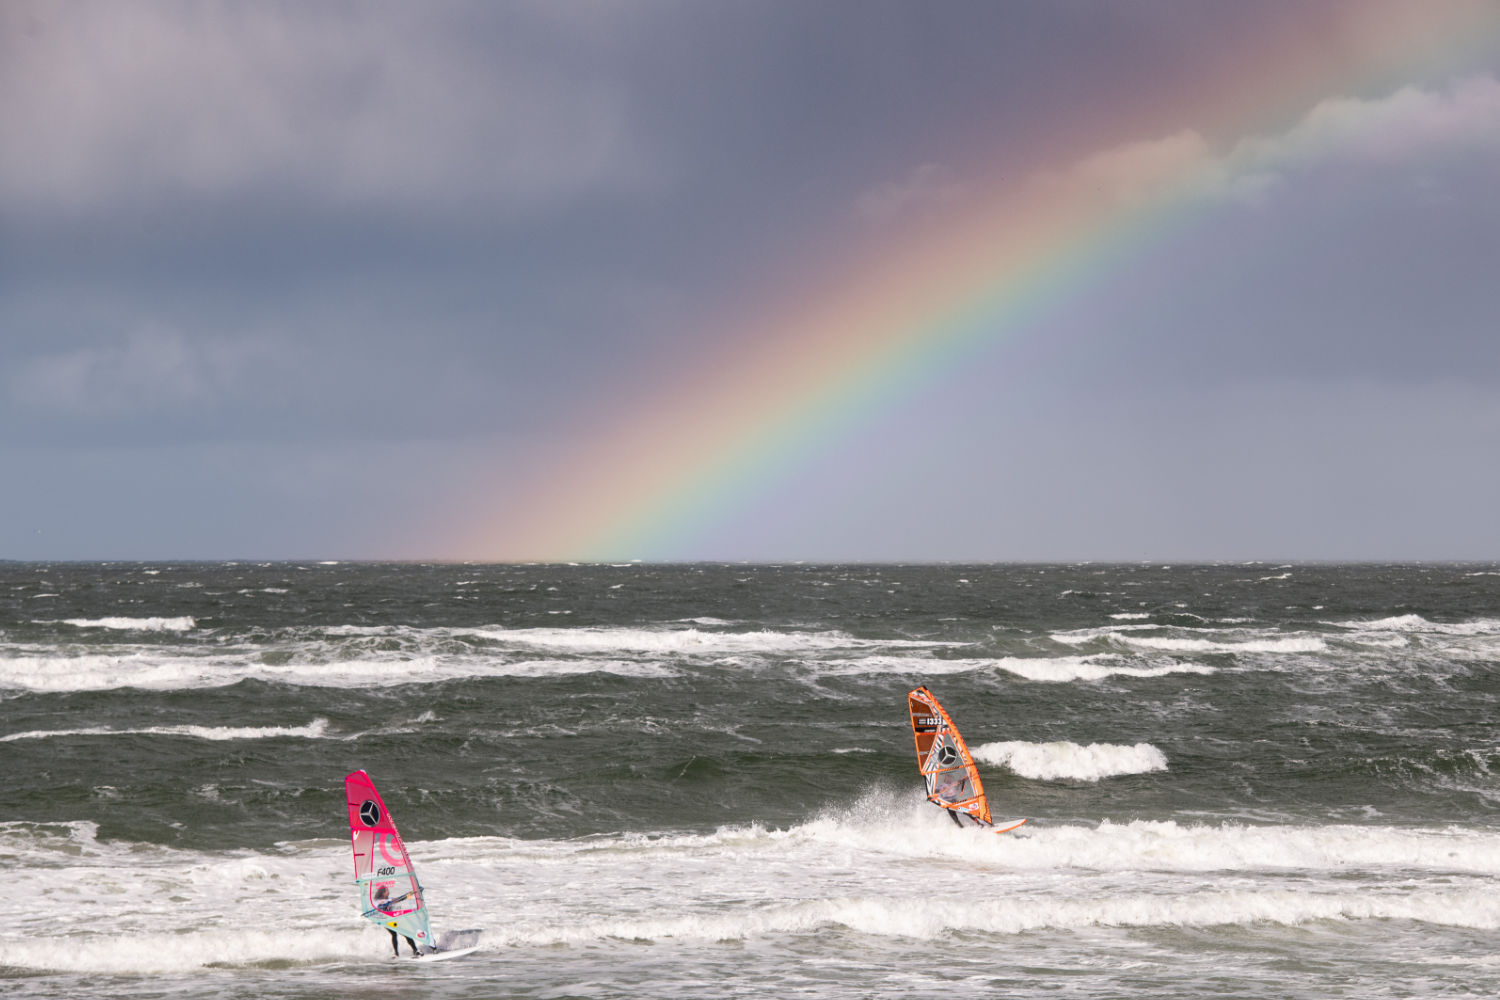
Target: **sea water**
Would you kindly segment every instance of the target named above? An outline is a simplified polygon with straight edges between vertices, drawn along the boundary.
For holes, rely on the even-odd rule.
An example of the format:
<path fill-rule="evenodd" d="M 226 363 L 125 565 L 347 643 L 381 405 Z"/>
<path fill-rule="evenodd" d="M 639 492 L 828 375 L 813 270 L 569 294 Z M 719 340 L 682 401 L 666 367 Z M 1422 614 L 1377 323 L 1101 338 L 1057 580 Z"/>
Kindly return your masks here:
<path fill-rule="evenodd" d="M 1232 997 L 1294 998 L 1500 995 L 1500 569 L 1492 565 L 540 566 L 313 564 L 8 564 L 0 564 L 0 850 L 6 918 L 0 922 L 0 994 L 42 997 Z M 388 935 L 360 918 L 343 803 L 343 775 L 368 770 L 405 836 L 438 932 L 482 927 L 475 955 L 439 965 L 391 959 Z M 904 694 L 922 683 L 942 700 L 974 751 L 997 817 L 1030 817 L 1012 834 L 957 828 L 921 795 Z"/>

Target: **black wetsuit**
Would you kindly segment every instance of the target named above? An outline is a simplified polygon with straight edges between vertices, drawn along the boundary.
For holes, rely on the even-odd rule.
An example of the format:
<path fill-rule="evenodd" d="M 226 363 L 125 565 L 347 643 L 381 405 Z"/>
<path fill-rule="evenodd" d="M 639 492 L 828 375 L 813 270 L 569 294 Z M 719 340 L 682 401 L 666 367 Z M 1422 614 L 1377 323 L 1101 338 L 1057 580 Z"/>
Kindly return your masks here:
<path fill-rule="evenodd" d="M 399 957 L 399 940 L 397 932 L 393 929 L 387 928 L 392 938 L 393 953 L 395 957 Z M 413 957 L 419 957 L 419 952 L 413 938 L 406 937 L 412 952 Z"/>
<path fill-rule="evenodd" d="M 375 909 L 385 913 L 389 913 L 389 908 L 410 894 L 409 893 L 394 899 L 385 899 L 376 903 Z M 392 928 L 387 928 L 391 936 L 394 957 L 399 957 L 399 941 L 397 932 Z M 412 937 L 405 936 L 411 948 L 413 957 L 419 957 L 419 951 Z"/>

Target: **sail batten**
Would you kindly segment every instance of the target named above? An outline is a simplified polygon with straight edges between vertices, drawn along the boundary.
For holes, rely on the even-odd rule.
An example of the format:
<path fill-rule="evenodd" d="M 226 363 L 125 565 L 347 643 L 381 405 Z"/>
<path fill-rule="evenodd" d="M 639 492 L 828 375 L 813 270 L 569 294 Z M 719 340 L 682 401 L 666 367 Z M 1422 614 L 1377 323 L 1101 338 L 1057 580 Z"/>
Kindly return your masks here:
<path fill-rule="evenodd" d="M 977 768 L 959 731 L 934 695 L 924 687 L 918 687 L 908 694 L 910 719 L 914 737 L 919 771 L 924 779 L 928 800 L 955 814 L 967 815 L 978 823 L 992 825 L 990 809 Z"/>

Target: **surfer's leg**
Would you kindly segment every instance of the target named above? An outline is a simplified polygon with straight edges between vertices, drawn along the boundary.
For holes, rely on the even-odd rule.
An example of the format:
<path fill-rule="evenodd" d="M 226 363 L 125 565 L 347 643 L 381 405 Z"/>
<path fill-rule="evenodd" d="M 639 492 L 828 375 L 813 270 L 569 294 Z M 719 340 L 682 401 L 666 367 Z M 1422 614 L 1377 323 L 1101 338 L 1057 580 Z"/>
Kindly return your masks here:
<path fill-rule="evenodd" d="M 952 810 L 945 810 L 956 825 L 961 829 L 963 828 L 963 824 L 957 813 Z"/>
<path fill-rule="evenodd" d="M 394 956 L 399 958 L 399 941 L 397 933 L 392 929 L 387 929 L 391 937 Z"/>
<path fill-rule="evenodd" d="M 419 957 L 419 952 L 416 944 L 413 938 L 407 937 L 406 939 L 410 947 L 413 957 Z M 396 953 L 399 955 L 399 948 Z"/>

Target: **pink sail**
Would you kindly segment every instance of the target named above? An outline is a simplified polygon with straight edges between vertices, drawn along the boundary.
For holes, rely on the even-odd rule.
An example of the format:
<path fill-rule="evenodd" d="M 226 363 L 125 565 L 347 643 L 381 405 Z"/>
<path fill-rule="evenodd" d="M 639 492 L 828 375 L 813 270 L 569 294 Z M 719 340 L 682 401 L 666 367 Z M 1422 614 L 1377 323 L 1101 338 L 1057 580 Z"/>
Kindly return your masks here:
<path fill-rule="evenodd" d="M 399 833 L 380 795 L 364 770 L 347 774 L 345 781 L 348 817 L 360 906 L 365 917 L 380 926 L 412 939 L 425 951 L 434 946 L 422 891 Z"/>

